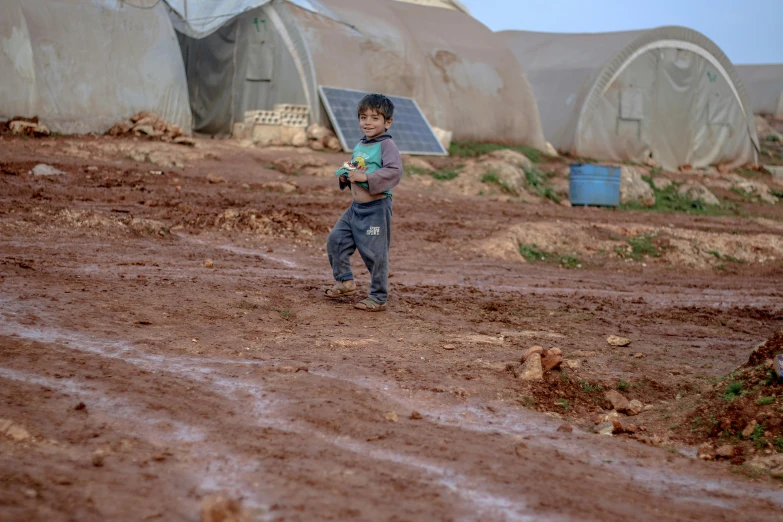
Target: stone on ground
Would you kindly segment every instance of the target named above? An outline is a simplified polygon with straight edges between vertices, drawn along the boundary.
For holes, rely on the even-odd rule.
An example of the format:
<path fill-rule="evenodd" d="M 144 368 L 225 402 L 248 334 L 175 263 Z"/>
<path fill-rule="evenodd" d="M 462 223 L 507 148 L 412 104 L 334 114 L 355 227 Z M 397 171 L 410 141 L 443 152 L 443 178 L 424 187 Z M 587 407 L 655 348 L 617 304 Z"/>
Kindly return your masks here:
<path fill-rule="evenodd" d="M 628 410 L 630 403 L 625 397 L 615 390 L 609 390 L 604 393 L 606 399 L 611 403 L 614 409 L 620 412 L 624 412 Z"/>
<path fill-rule="evenodd" d="M 733 458 L 736 453 L 735 446 L 728 444 L 719 447 L 716 451 L 716 457 L 720 458 L 729 459 Z"/>
<path fill-rule="evenodd" d="M 202 500 L 200 522 L 251 522 L 251 518 L 248 513 L 244 510 L 241 500 L 235 499 L 222 494 L 207 496 Z"/>
<path fill-rule="evenodd" d="M 620 202 L 624 204 L 636 202 L 648 207 L 654 206 L 656 201 L 653 189 L 642 177 L 643 173 L 640 168 L 624 165 L 621 168 L 620 193 Z"/>
<path fill-rule="evenodd" d="M 554 347 L 547 350 L 543 353 L 541 362 L 543 371 L 547 372 L 559 367 L 563 361 L 562 351 L 558 347 Z"/>
<path fill-rule="evenodd" d="M 613 335 L 609 335 L 606 340 L 609 345 L 617 347 L 623 347 L 627 346 L 631 344 L 631 340 L 630 339 Z"/>
<path fill-rule="evenodd" d="M 677 188 L 677 193 L 682 196 L 695 201 L 700 201 L 708 205 L 720 205 L 720 201 L 707 187 L 700 183 L 694 181 L 690 181 Z"/>
<path fill-rule="evenodd" d="M 664 190 L 672 185 L 672 181 L 667 178 L 658 177 L 654 177 L 652 181 L 654 187 L 658 190 Z"/>
<path fill-rule="evenodd" d="M 534 381 L 538 381 L 543 380 L 543 370 L 541 362 L 541 355 L 537 353 L 532 353 L 516 371 L 516 376 L 519 380 Z"/>
<path fill-rule="evenodd" d="M 704 443 L 699 446 L 697 453 L 698 459 L 706 460 L 710 461 L 715 459 L 716 454 L 715 450 L 710 443 Z"/>
<path fill-rule="evenodd" d="M 634 399 L 629 402 L 628 410 L 625 412 L 629 415 L 634 416 L 640 414 L 644 410 L 644 406 L 640 400 Z"/>
<path fill-rule="evenodd" d="M 32 174 L 38 176 L 45 176 L 62 175 L 66 173 L 50 165 L 44 164 L 37 164 L 31 171 Z"/>
<path fill-rule="evenodd" d="M 521 361 L 521 362 L 525 363 L 524 362 L 528 357 L 534 353 L 538 353 L 539 355 L 543 355 L 544 351 L 543 347 L 539 346 L 534 346 L 527 349 L 522 356 Z"/>
<path fill-rule="evenodd" d="M 496 159 L 509 164 L 520 169 L 529 169 L 533 167 L 532 161 L 523 154 L 519 152 L 509 149 L 499 149 L 501 150 L 496 150 L 486 155 L 486 157 Z"/>

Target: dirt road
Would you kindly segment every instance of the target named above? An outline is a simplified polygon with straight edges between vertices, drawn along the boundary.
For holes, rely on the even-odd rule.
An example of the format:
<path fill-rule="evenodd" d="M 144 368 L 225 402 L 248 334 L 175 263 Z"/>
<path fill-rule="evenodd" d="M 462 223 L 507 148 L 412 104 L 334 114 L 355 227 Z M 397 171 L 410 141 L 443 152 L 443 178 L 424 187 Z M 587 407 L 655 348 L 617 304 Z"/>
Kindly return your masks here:
<path fill-rule="evenodd" d="M 321 293 L 331 280 L 323 242 L 348 200 L 329 176 L 284 174 L 270 166 L 295 152 L 241 149 L 230 143 L 202 141 L 184 160 L 184 170 L 116 154 L 117 146 L 137 147 L 131 140 L 73 139 L 31 140 L 4 138 L 0 146 L 0 417 L 24 429 L 0 438 L 0 517 L 4 520 L 197 520 L 202 497 L 220 490 L 242 499 L 257 520 L 780 520 L 783 507 L 781 481 L 740 473 L 727 462 L 703 462 L 670 424 L 707 378 L 724 376 L 746 361 L 751 349 L 783 326 L 783 269 L 779 257 L 705 270 L 681 261 L 685 255 L 631 260 L 586 256 L 578 269 L 514 259 L 501 246 L 515 228 L 580 232 L 583 242 L 604 241 L 619 229 L 654 228 L 667 231 L 674 244 L 686 235 L 781 238 L 778 218 L 718 217 L 610 211 L 455 196 L 407 178 L 395 192 L 390 309 L 372 315 L 352 309 L 353 299 L 329 301 Z M 639 386 L 632 393 L 652 408 L 634 418 L 639 437 L 607 437 L 590 432 L 605 404 L 585 399 L 594 385 L 610 386 L 620 378 Z M 556 378 L 574 387 L 521 383 L 513 373 L 525 348 L 536 344 L 561 347 L 570 365 Z M 37 163 L 52 164 L 66 174 L 46 177 L 27 173 Z M 604 339 L 613 334 L 631 338 L 631 347 L 613 348 Z M 357 279 L 366 292 L 367 274 L 356 257 Z M 161 154 L 183 154 L 177 146 L 160 144 Z M 325 162 L 339 164 L 344 156 L 322 154 Z"/>

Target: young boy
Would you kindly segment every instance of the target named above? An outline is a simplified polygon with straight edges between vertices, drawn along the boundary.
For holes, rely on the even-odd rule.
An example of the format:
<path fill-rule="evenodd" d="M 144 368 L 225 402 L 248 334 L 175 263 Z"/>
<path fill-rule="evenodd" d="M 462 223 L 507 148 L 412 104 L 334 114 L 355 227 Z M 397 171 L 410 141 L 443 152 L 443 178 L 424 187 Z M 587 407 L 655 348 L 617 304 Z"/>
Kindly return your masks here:
<path fill-rule="evenodd" d="M 340 190 L 350 187 L 354 201 L 332 229 L 327 242 L 327 252 L 337 285 L 325 291 L 326 297 L 335 298 L 356 294 L 357 290 L 350 264 L 350 257 L 357 248 L 371 275 L 370 296 L 355 305 L 357 309 L 374 312 L 385 310 L 388 296 L 388 262 L 391 233 L 392 201 L 391 189 L 399 183 L 402 175 L 402 166 L 400 154 L 390 135 L 386 134 L 392 123 L 394 104 L 386 97 L 379 94 L 369 94 L 362 99 L 358 106 L 359 126 L 365 136 L 354 149 L 351 161 L 335 172 L 339 179 Z"/>

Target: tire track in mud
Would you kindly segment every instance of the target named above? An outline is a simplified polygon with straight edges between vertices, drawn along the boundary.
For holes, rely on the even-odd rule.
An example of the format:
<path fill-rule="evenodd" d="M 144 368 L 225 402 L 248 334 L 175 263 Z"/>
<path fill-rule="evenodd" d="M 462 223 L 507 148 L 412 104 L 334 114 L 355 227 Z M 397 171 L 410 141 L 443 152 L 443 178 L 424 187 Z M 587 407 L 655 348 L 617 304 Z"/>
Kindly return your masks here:
<path fill-rule="evenodd" d="M 258 383 L 220 375 L 218 367 L 268 367 L 263 361 L 154 355 L 144 353 L 123 341 L 98 339 L 68 330 L 41 326 L 29 327 L 7 320 L 14 306 L 9 299 L 2 298 L 4 320 L 0 328 L 0 335 L 37 342 L 61 354 L 75 351 L 133 366 L 157 374 L 172 374 L 187 382 L 208 387 L 225 401 L 234 401 L 239 393 L 251 394 L 254 426 L 270 428 L 309 439 L 313 437 L 332 448 L 350 453 L 358 458 L 409 469 L 417 475 L 424 474 L 422 486 L 434 486 L 458 498 L 467 510 L 502 520 L 542 520 L 540 515 L 533 517 L 520 500 L 502 497 L 481 488 L 457 471 L 389 450 L 374 448 L 370 445 L 325 434 L 305 423 L 285 421 L 286 413 L 270 406 L 272 401 L 262 398 L 268 392 Z M 0 367 L 0 377 L 39 385 L 76 394 L 88 401 L 94 409 L 111 418 L 117 428 L 145 439 L 168 444 L 190 443 L 190 454 L 219 454 L 224 472 L 216 471 L 211 460 L 192 471 L 191 476 L 203 491 L 231 490 L 248 499 L 250 506 L 269 514 L 271 501 L 258 501 L 259 491 L 251 486 L 259 477 L 242 480 L 237 477 L 243 470 L 247 456 L 238 454 L 227 445 L 214 441 L 214 428 L 183 423 L 175 418 L 159 414 L 150 415 L 148 411 L 134 406 L 135 400 L 111 397 L 108 392 L 91 389 L 75 379 L 53 379 L 37 374 Z M 178 426 L 174 432 L 155 429 L 157 423 Z M 27 301 L 24 308 L 29 312 L 31 303 Z M 90 380 L 90 388 L 96 385 Z M 142 426 L 138 419 L 144 419 Z M 469 520 L 473 518 L 456 517 Z"/>

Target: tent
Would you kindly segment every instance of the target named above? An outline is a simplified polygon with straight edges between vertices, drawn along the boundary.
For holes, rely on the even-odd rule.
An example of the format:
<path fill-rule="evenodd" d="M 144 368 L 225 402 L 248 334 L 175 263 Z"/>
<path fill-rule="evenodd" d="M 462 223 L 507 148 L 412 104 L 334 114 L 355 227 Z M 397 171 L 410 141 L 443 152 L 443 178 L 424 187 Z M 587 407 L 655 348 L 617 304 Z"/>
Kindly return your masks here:
<path fill-rule="evenodd" d="M 761 64 L 759 65 L 737 65 L 736 68 L 746 89 L 753 112 L 757 114 L 767 114 L 783 119 L 783 64 Z"/>
<path fill-rule="evenodd" d="M 713 164 L 739 165 L 756 160 L 758 147 L 752 111 L 737 72 L 723 52 L 704 35 L 684 27 L 669 26 L 649 30 L 595 34 L 561 34 L 513 31 L 499 33 L 516 56 L 526 73 L 537 100 L 545 136 L 558 149 L 578 156 L 643 162 L 651 159 L 669 170 L 684 165 L 703 167 Z"/>
<path fill-rule="evenodd" d="M 214 134 L 229 134 L 233 123 L 242 121 L 245 110 L 270 109 L 277 103 L 308 105 L 312 121 L 329 125 L 318 96 L 318 85 L 374 92 L 414 98 L 432 125 L 453 131 L 455 140 L 505 141 L 543 148 L 545 143 L 533 94 L 518 62 L 499 37 L 469 15 L 459 3 L 442 0 L 308 0 L 249 0 L 246 10 L 226 20 L 230 12 L 215 12 L 215 6 L 192 0 L 186 2 L 191 13 L 185 16 L 183 0 L 167 0 L 174 13 L 187 73 L 196 131 Z M 436 7 L 416 3 L 450 4 Z M 200 20 L 209 20 L 213 25 L 198 24 Z"/>
<path fill-rule="evenodd" d="M 114 124 L 142 110 L 151 111 L 189 133 L 191 118 L 184 68 L 176 38 L 165 5 L 155 0 L 135 0 L 131 3 L 121 0 L 4 0 L 0 5 L 0 121 L 16 116 L 37 117 L 53 131 L 63 133 L 104 132 Z"/>

